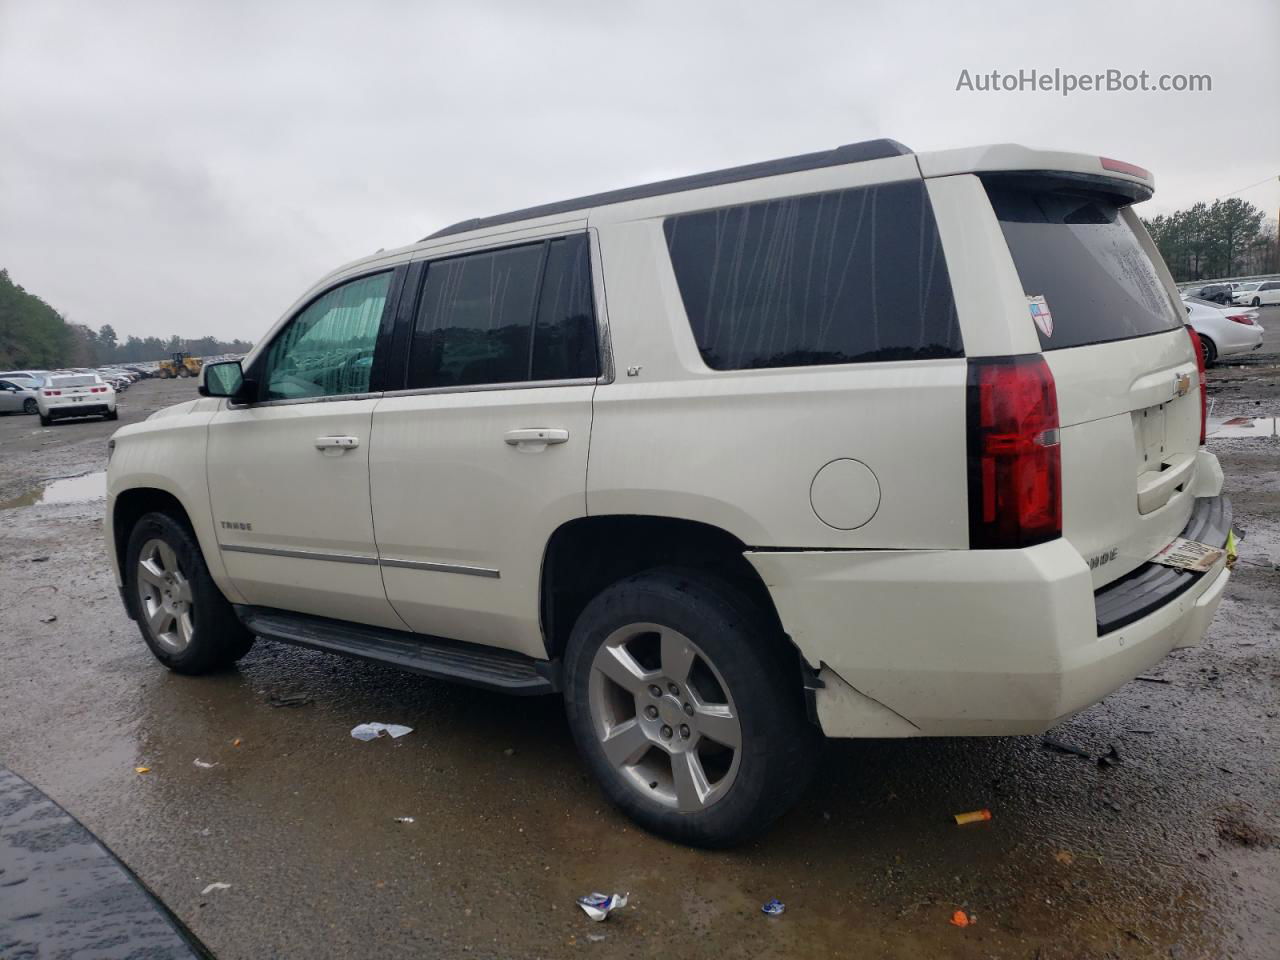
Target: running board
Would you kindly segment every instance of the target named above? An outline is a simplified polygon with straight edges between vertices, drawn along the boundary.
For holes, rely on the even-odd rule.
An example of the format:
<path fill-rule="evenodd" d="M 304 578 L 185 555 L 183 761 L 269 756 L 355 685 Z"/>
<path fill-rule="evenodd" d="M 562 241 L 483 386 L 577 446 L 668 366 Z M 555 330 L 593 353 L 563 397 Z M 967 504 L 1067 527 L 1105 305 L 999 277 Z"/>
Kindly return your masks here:
<path fill-rule="evenodd" d="M 559 663 L 552 661 L 541 661 L 516 652 L 418 634 L 328 619 L 268 608 L 237 605 L 234 610 L 244 626 L 259 636 L 346 656 L 380 662 L 433 677 L 517 695 L 537 695 L 559 691 Z"/>

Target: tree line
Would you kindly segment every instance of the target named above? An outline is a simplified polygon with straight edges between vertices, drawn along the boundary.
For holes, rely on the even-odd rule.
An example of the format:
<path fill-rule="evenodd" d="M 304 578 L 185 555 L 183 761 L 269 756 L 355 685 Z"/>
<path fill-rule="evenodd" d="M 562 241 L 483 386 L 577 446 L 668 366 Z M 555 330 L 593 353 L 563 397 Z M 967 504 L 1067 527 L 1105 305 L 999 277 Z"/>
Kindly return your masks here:
<path fill-rule="evenodd" d="M 1189 208 L 1143 221 L 1177 282 L 1280 272 L 1280 244 L 1277 240 L 1276 222 L 1264 222 L 1264 213 L 1256 206 L 1237 197 L 1208 203 L 1200 202 Z"/>
<path fill-rule="evenodd" d="M 175 335 L 168 338 L 127 336 L 122 342 L 111 325 L 104 325 L 96 332 L 88 326 L 70 321 L 43 300 L 14 282 L 5 270 L 0 269 L 0 368 L 37 369 L 104 366 L 109 364 L 161 360 L 176 352 L 189 352 L 196 356 L 249 352 L 252 344 L 243 340 L 222 341 L 210 336 L 197 339 L 185 339 Z"/>

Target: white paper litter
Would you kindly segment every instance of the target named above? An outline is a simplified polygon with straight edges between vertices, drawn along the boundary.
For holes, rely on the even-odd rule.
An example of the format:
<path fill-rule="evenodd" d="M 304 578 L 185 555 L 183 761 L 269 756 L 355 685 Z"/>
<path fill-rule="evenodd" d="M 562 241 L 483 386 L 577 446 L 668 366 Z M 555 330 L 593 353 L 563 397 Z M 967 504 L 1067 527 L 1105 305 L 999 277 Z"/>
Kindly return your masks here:
<path fill-rule="evenodd" d="M 217 766 L 217 762 L 209 762 L 196 758 L 193 762 L 196 767 L 207 769 Z"/>
<path fill-rule="evenodd" d="M 214 882 L 205 887 L 202 891 L 202 895 L 206 895 L 212 892 L 222 890 L 229 889 L 231 884 L 223 882 Z"/>
<path fill-rule="evenodd" d="M 407 726 L 394 724 L 387 724 L 379 722 L 370 722 L 357 725 L 351 731 L 351 737 L 363 741 L 369 741 L 387 735 L 393 738 L 398 738 L 411 733 L 413 728 Z"/>
<path fill-rule="evenodd" d="M 617 894 L 607 895 L 596 892 L 592 893 L 578 898 L 577 903 L 592 920 L 597 922 L 604 921 L 612 911 L 627 907 L 629 894 Z"/>

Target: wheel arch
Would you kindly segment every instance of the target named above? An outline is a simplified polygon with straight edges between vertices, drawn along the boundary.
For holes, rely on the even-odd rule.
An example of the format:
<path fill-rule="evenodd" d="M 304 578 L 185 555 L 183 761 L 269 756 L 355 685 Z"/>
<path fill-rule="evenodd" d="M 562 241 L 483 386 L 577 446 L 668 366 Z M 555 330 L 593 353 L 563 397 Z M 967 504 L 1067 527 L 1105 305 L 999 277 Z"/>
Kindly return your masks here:
<path fill-rule="evenodd" d="M 186 527 L 199 542 L 189 513 L 178 497 L 168 491 L 153 487 L 137 487 L 124 490 L 116 495 L 112 506 L 111 527 L 115 557 L 122 576 L 125 568 L 125 554 L 130 534 L 139 519 L 148 512 L 165 512 Z"/>
<path fill-rule="evenodd" d="M 743 556 L 748 546 L 725 529 L 693 520 L 657 515 L 604 515 L 575 518 L 554 530 L 545 547 L 540 580 L 540 617 L 548 658 L 561 657 L 573 626 L 588 602 L 604 588 L 639 572 L 657 567 L 679 567 L 708 572 L 739 587 L 757 604 L 777 633 L 783 634 L 780 618 L 768 589 L 753 565 Z"/>

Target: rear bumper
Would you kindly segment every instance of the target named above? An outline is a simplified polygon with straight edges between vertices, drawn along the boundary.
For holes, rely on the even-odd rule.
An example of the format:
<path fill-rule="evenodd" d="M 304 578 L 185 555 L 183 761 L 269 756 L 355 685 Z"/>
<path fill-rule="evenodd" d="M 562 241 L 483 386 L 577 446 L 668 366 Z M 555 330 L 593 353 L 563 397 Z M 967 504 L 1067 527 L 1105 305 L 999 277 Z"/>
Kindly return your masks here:
<path fill-rule="evenodd" d="M 98 402 L 100 403 L 91 403 L 51 405 L 46 408 L 45 415 L 51 418 L 78 416 L 105 415 L 113 409 L 114 404 Z"/>
<path fill-rule="evenodd" d="M 1218 353 L 1220 357 L 1241 355 L 1249 353 L 1260 348 L 1263 342 L 1264 330 L 1259 326 L 1248 326 L 1233 324 L 1239 330 L 1231 330 L 1232 336 L 1224 342 L 1218 345 Z"/>
<path fill-rule="evenodd" d="M 1229 578 L 1224 559 L 1203 575 L 1143 568 L 1094 595 L 1088 565 L 1068 542 L 1060 539 L 1021 551 L 897 551 L 747 552 L 748 557 L 768 585 L 785 629 L 824 683 L 812 693 L 819 721 L 828 736 L 859 737 L 1034 734 L 1095 703 L 1154 664 L 1175 648 L 1197 644 L 1207 629 Z M 1184 535 L 1224 543 L 1231 510 L 1223 498 L 1202 498 Z M 1099 608 L 1107 618 L 1099 631 Z"/>

